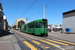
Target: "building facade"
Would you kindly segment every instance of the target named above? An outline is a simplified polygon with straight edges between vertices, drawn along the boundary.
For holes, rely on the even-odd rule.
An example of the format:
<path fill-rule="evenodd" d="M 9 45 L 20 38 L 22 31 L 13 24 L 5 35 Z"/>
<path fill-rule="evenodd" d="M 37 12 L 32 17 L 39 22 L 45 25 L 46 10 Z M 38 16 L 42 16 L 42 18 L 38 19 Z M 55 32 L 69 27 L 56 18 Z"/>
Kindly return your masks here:
<path fill-rule="evenodd" d="M 8 23 L 5 15 L 3 15 L 4 26 L 4 30 L 8 30 Z"/>
<path fill-rule="evenodd" d="M 13 25 L 13 26 L 16 25 L 16 29 L 18 29 L 18 24 L 20 21 L 21 26 L 22 25 L 26 23 L 26 19 L 24 18 L 18 18 Z"/>
<path fill-rule="evenodd" d="M 8 30 L 8 23 L 6 17 L 5 15 L 4 17 L 3 7 L 2 9 L 2 4 L 0 2 L 0 35 L 3 29 L 4 30 Z"/>
<path fill-rule="evenodd" d="M 0 30 L 3 30 L 3 14 L 4 16 L 2 5 L 0 2 Z"/>
<path fill-rule="evenodd" d="M 63 14 L 63 32 L 68 32 L 75 33 L 75 9 L 67 12 L 65 12 Z"/>

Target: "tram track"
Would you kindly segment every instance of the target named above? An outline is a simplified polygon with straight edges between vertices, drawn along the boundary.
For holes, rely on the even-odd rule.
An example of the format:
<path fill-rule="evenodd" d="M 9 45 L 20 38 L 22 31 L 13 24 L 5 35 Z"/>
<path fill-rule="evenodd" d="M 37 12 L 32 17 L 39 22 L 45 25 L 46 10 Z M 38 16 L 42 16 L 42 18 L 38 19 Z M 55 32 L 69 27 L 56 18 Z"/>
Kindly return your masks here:
<path fill-rule="evenodd" d="M 29 47 L 31 49 L 26 43 L 27 42 L 34 46 L 37 50 L 65 50 L 66 46 L 67 43 L 69 46 L 75 46 L 74 44 L 74 42 L 68 41 L 67 40 L 61 40 L 61 39 L 53 40 L 57 38 L 49 38 L 49 37 L 47 37 L 45 38 L 45 37 L 39 37 L 37 36 L 36 37 L 32 35 L 29 35 L 29 34 L 24 34 L 25 33 L 19 32 L 19 31 L 15 31 L 14 29 L 13 31 L 16 35 L 19 36 L 19 37 L 23 44 L 23 43 L 28 46 L 27 47 Z M 60 40 L 60 41 L 57 41 L 57 40 Z M 56 45 L 59 45 L 59 46 L 56 46 Z M 36 39 L 38 39 L 37 41 Z M 47 39 L 49 39 L 48 41 Z M 38 45 L 38 43 L 40 44 Z M 61 46 L 64 46 L 64 47 Z M 37 38 L 35 39 L 35 38 Z M 31 38 L 32 37 L 32 38 Z M 41 40 L 41 41 L 40 41 Z M 24 42 L 25 42 L 25 43 Z M 68 46 L 67 46 L 68 47 Z M 65 47 L 65 48 L 64 47 Z M 71 47 L 70 48 L 71 48 Z M 34 49 L 33 50 L 34 50 Z"/>
<path fill-rule="evenodd" d="M 21 49 L 22 50 L 31 50 L 21 42 L 15 34 L 14 35 L 18 41 L 17 43 L 18 43 Z"/>
<path fill-rule="evenodd" d="M 27 41 L 37 47 L 37 48 L 40 48 L 38 50 L 50 50 L 51 48 L 50 49 L 45 49 L 45 48 L 43 48 L 43 46 L 38 46 L 38 45 L 36 45 L 35 43 L 31 42 L 32 40 L 36 40 L 36 39 L 34 39 L 36 37 L 30 39 L 30 37 L 28 38 L 27 36 L 26 37 L 23 35 L 19 33 L 18 33 L 16 31 L 14 31 L 18 35 L 26 40 Z M 47 44 L 42 42 L 43 44 Z M 42 38 L 42 39 L 45 39 L 45 38 Z M 48 43 L 47 46 L 49 46 Z M 54 48 L 57 48 L 57 47 L 54 47 Z M 31 40 L 31 39 L 33 39 Z M 51 47 L 51 45 L 50 46 Z M 41 37 L 40 37 L 41 38 Z M 53 47 L 52 48 L 53 48 Z"/>
<path fill-rule="evenodd" d="M 20 41 L 17 36 L 19 36 L 24 39 L 23 41 L 25 40 L 26 41 L 32 44 L 32 45 L 34 45 L 36 48 L 38 48 L 38 50 L 45 50 L 39 46 L 25 38 L 26 38 L 16 32 L 14 32 L 18 34 L 15 35 L 14 33 L 14 35 L 17 39 L 18 40 L 18 43 L 21 43 L 21 44 L 19 44 L 22 50 L 32 50 L 30 48 L 27 48 L 27 46 L 24 43 L 22 43 L 22 41 Z M 16 36 L 16 35 L 18 35 Z"/>

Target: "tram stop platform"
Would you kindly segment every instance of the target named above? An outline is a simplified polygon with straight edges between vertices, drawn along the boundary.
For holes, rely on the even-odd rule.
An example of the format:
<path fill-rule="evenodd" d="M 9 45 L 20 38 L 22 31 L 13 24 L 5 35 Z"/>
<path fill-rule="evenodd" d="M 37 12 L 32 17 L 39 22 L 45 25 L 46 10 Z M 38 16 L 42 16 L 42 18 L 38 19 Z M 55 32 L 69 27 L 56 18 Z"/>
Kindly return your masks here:
<path fill-rule="evenodd" d="M 11 32 L 11 30 L 9 31 L 2 31 L 2 33 L 0 37 L 0 50 L 21 50 L 21 49 L 18 43 L 17 42 L 16 38 L 14 37 L 14 33 Z"/>
<path fill-rule="evenodd" d="M 2 31 L 2 33 L 0 37 L 0 50 L 13 50 L 13 46 L 12 42 L 11 33 L 7 31 Z"/>

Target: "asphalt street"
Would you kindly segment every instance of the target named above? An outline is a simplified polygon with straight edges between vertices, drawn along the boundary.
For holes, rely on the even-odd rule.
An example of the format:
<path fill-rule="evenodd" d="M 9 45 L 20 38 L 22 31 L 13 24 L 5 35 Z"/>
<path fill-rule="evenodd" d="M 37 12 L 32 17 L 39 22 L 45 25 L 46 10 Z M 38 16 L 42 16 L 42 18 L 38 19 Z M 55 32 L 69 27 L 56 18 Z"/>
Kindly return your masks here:
<path fill-rule="evenodd" d="M 58 38 L 58 39 L 51 36 L 46 37 L 42 36 L 39 36 L 26 33 L 15 30 L 11 29 L 11 33 L 13 34 L 16 39 L 16 40 L 19 45 L 21 49 L 22 50 L 75 50 L 75 42 L 73 41 L 66 40 Z"/>

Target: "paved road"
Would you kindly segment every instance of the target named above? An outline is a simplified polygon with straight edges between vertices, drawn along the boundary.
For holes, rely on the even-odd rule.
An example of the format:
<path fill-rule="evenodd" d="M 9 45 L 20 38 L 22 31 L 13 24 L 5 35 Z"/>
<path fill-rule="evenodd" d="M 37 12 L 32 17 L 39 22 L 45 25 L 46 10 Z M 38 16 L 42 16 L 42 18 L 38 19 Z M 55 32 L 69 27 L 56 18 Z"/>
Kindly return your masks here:
<path fill-rule="evenodd" d="M 22 50 L 75 50 L 75 42 L 74 42 L 67 40 L 62 39 L 62 41 L 59 37 L 59 39 L 51 37 L 52 36 L 44 37 L 38 36 L 25 33 L 15 30 L 12 29 L 11 31 L 12 33 L 15 37 L 17 41 L 17 42 L 19 45 L 21 49 Z"/>
<path fill-rule="evenodd" d="M 52 37 L 58 38 L 71 41 L 75 41 L 75 37 L 74 39 L 75 35 L 75 34 L 70 33 L 66 33 L 56 32 L 48 32 L 48 35 Z"/>

